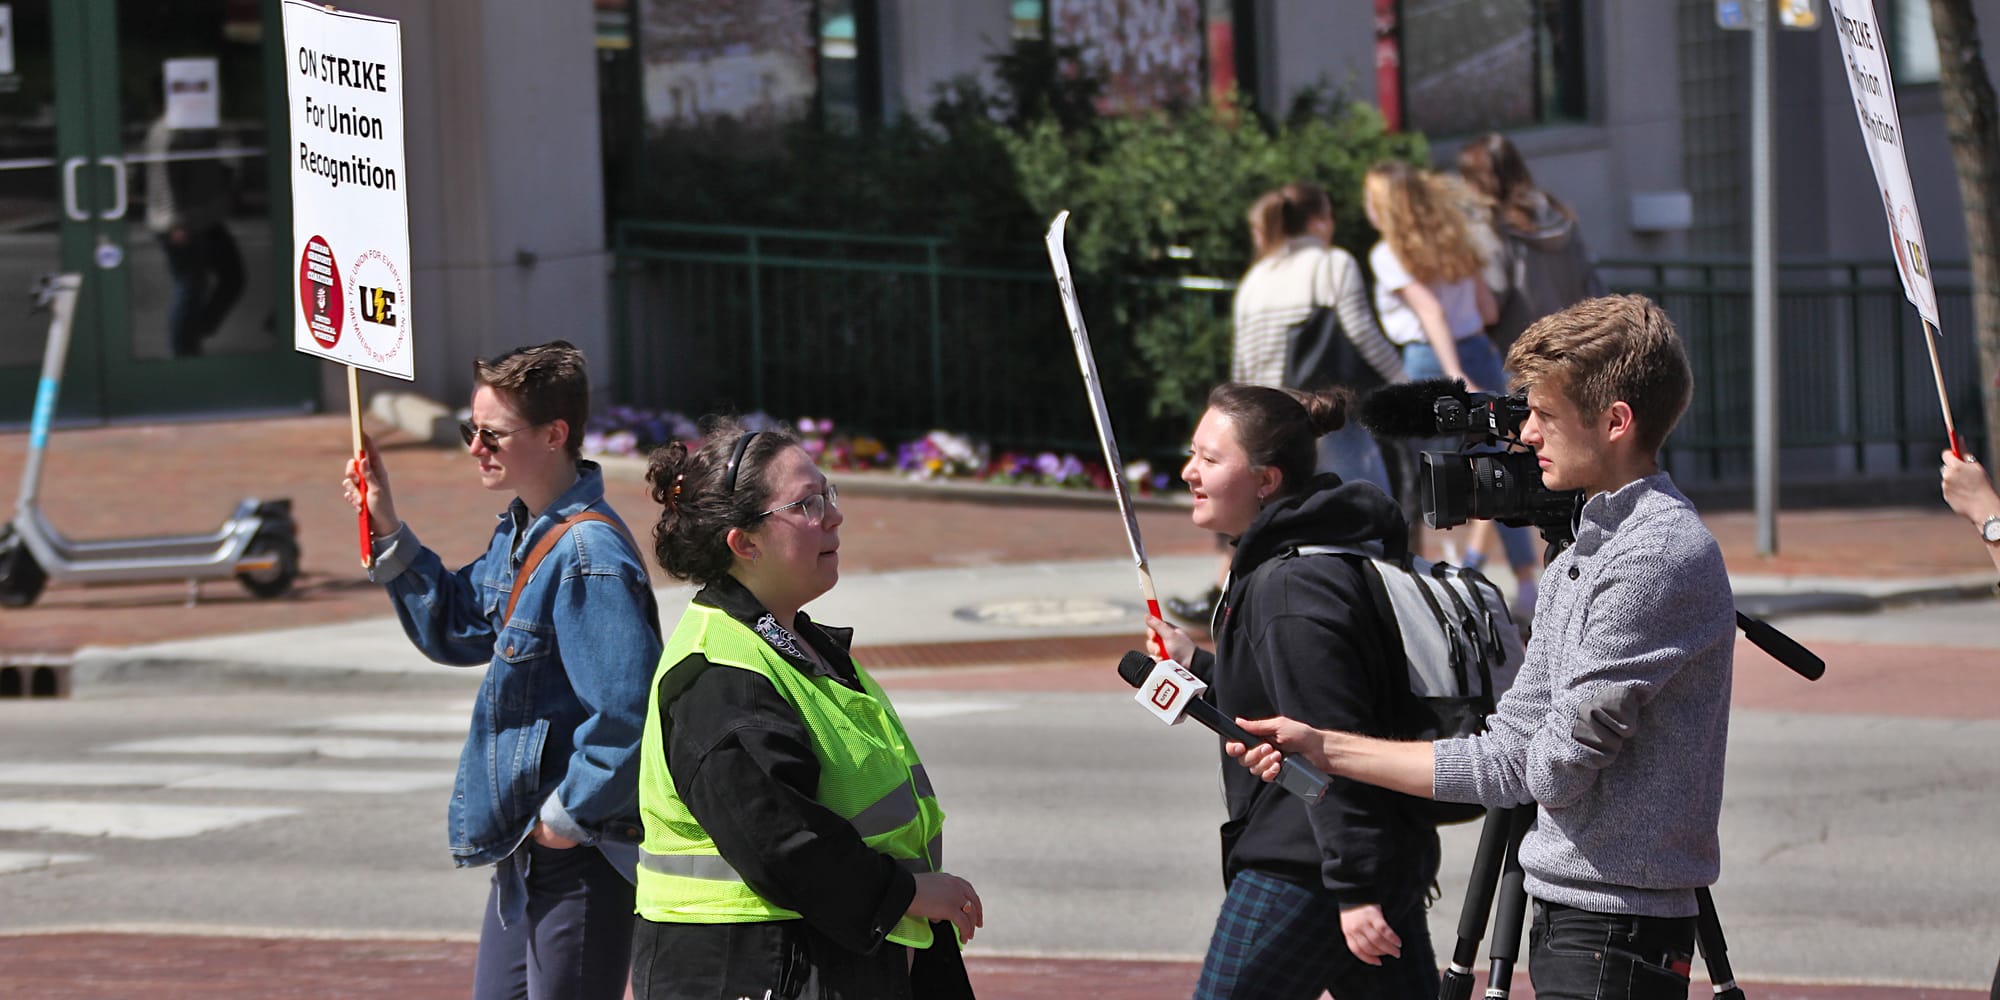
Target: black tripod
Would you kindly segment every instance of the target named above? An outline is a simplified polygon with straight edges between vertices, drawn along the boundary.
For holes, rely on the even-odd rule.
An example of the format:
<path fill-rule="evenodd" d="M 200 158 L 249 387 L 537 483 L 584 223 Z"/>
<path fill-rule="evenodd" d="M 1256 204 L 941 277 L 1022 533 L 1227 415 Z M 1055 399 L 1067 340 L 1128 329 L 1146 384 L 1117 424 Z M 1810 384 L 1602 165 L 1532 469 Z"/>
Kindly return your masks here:
<path fill-rule="evenodd" d="M 1491 911 L 1497 924 L 1489 954 L 1487 1000 L 1504 1000 L 1510 995 L 1513 970 L 1518 961 L 1527 899 L 1517 855 L 1519 843 L 1534 818 L 1532 806 L 1488 810 L 1475 857 L 1472 879 L 1457 930 L 1457 943 L 1440 985 L 1440 1000 L 1470 1000 L 1474 984 L 1473 966 Z M 1743 1000 L 1744 994 L 1736 984 L 1727 957 L 1727 948 L 1709 889 L 1696 889 L 1698 905 L 1696 940 L 1717 999 Z"/>

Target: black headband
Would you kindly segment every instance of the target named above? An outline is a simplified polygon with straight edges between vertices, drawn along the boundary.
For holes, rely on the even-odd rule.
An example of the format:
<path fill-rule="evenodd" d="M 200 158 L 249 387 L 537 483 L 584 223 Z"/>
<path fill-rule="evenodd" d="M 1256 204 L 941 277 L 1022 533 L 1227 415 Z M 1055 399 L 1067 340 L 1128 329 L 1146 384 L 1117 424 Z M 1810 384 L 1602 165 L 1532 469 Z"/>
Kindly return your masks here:
<path fill-rule="evenodd" d="M 750 443 L 761 432 L 757 431 L 749 431 L 739 438 L 726 465 L 724 489 L 725 494 L 733 494 L 738 476 L 740 463 Z"/>

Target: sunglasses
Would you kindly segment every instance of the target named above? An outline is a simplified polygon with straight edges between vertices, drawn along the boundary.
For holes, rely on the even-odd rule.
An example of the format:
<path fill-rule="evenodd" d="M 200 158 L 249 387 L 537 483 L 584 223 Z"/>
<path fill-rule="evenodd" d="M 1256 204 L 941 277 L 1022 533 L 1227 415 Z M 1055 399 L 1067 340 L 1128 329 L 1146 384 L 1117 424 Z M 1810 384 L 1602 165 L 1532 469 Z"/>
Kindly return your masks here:
<path fill-rule="evenodd" d="M 531 424 L 510 430 L 497 430 L 487 427 L 480 427 L 468 421 L 462 421 L 458 424 L 460 436 L 466 447 L 470 447 L 476 438 L 487 451 L 497 451 L 500 447 L 503 439 L 541 425 Z"/>
<path fill-rule="evenodd" d="M 829 483 L 824 494 L 815 493 L 793 502 L 760 513 L 756 516 L 762 518 L 795 507 L 802 510 L 809 525 L 820 525 L 828 509 L 837 510 L 839 505 L 835 486 Z"/>

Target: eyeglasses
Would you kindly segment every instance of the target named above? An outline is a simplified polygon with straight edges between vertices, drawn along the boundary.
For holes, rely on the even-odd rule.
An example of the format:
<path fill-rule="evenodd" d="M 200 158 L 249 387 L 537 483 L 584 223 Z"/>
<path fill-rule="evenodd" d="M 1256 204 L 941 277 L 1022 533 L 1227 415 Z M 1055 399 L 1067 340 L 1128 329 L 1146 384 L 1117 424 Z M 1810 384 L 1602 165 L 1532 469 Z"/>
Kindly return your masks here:
<path fill-rule="evenodd" d="M 468 421 L 460 421 L 459 432 L 465 446 L 470 447 L 476 438 L 489 452 L 498 450 L 503 439 L 541 425 L 537 423 L 510 430 L 497 430 L 487 427 L 480 427 Z"/>
<path fill-rule="evenodd" d="M 811 525 L 821 525 L 828 509 L 839 510 L 837 490 L 833 484 L 829 483 L 824 494 L 817 493 L 809 495 L 799 500 L 760 513 L 756 516 L 761 518 L 796 507 L 802 510 L 806 517 L 807 523 Z"/>

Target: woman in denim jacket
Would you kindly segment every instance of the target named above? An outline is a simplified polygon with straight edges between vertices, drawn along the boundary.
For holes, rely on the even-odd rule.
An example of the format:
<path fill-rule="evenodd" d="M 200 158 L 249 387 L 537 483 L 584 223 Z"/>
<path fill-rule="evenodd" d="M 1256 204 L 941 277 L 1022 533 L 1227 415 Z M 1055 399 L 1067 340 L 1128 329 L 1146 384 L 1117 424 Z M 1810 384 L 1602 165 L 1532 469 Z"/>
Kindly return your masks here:
<path fill-rule="evenodd" d="M 582 354 L 558 340 L 476 362 L 472 417 L 460 430 L 486 489 L 515 494 L 483 555 L 454 573 L 397 518 L 386 470 L 372 450 L 345 478 L 346 497 L 356 507 L 364 480 L 375 548 L 371 579 L 385 584 L 406 634 L 427 657 L 451 665 L 487 664 L 448 809 L 451 851 L 458 866 L 497 865 L 480 941 L 473 996 L 617 998 L 624 994 L 629 962 L 639 821 L 637 802 L 638 745 L 647 706 L 648 681 L 662 649 L 657 611 L 646 571 L 627 530 L 604 501 L 601 469 L 579 455 L 589 396 Z M 612 517 L 612 521 L 577 521 L 547 553 L 507 612 L 521 562 L 540 539 L 566 519 L 586 511 Z"/>

